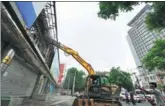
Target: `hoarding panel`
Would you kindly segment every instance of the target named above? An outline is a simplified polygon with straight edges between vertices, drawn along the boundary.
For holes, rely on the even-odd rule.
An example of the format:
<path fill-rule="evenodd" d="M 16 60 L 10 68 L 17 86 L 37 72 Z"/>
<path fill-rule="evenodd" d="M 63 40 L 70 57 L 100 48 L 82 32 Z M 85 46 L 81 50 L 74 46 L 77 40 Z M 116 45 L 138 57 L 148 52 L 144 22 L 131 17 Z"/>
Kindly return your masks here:
<path fill-rule="evenodd" d="M 58 80 L 58 83 L 61 84 L 61 83 L 65 69 L 65 64 L 60 64 L 60 72 Z"/>
<path fill-rule="evenodd" d="M 30 28 L 33 24 L 42 10 L 46 4 L 48 2 L 33 2 L 27 1 L 29 2 L 16 2 L 16 5 L 25 23 L 27 28 Z"/>

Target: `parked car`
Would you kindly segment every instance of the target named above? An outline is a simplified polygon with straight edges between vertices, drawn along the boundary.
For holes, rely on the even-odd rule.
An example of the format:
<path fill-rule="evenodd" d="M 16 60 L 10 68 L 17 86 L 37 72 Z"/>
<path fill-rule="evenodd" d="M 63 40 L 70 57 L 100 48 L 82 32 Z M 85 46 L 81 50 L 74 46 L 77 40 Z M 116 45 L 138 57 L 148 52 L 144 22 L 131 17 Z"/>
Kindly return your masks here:
<path fill-rule="evenodd" d="M 154 95 L 148 94 L 147 93 L 146 98 L 152 101 L 156 102 L 156 99 Z"/>
<path fill-rule="evenodd" d="M 139 103 L 140 103 L 145 100 L 144 99 L 143 97 L 145 97 L 141 94 L 138 94 L 135 92 L 134 96 L 134 100 Z M 126 99 L 125 94 L 126 93 L 122 92 L 120 94 L 120 100 L 125 101 Z M 130 95 L 131 94 L 127 94 L 130 96 L 128 96 L 129 100 L 131 100 Z"/>
<path fill-rule="evenodd" d="M 66 95 L 67 93 L 65 91 L 61 91 L 61 95 Z"/>
<path fill-rule="evenodd" d="M 139 94 L 135 95 L 134 96 L 134 100 L 139 103 L 140 103 L 144 100 L 142 95 L 137 95 Z"/>
<path fill-rule="evenodd" d="M 81 93 L 77 92 L 72 95 L 74 96 L 80 96 L 80 94 Z"/>

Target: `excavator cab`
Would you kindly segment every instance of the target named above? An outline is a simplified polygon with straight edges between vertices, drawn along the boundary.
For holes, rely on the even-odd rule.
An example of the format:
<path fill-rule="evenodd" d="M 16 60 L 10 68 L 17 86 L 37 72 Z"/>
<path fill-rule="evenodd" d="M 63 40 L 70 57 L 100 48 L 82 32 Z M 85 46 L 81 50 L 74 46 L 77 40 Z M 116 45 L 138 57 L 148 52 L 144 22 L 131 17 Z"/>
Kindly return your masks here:
<path fill-rule="evenodd" d="M 111 98 L 115 96 L 113 96 L 118 90 L 118 88 L 117 88 L 114 90 L 112 89 L 110 84 L 108 80 L 108 77 L 107 76 L 99 75 L 91 75 L 87 77 L 86 86 L 85 94 L 89 96 L 88 97 L 92 98 L 107 99 L 107 100 L 110 99 L 108 100 L 113 99 Z"/>

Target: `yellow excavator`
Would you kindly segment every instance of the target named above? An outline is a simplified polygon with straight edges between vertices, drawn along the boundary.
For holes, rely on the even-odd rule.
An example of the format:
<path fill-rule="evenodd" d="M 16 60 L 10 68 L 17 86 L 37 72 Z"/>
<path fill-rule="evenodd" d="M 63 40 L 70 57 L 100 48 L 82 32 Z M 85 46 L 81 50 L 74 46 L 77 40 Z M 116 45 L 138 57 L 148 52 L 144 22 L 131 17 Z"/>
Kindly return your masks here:
<path fill-rule="evenodd" d="M 107 77 L 102 75 L 96 75 L 95 71 L 94 70 L 90 64 L 85 61 L 85 60 L 81 58 L 77 52 L 70 48 L 64 45 L 57 41 L 46 36 L 44 36 L 44 40 L 48 43 L 53 45 L 60 49 L 66 53 L 70 55 L 80 63 L 87 71 L 89 75 L 88 76 L 86 80 L 85 86 L 84 95 L 83 95 L 76 97 L 76 98 L 73 103 L 72 106 L 121 106 L 123 105 L 119 102 L 119 98 L 120 90 L 119 86 L 117 86 L 113 88 L 108 81 Z"/>

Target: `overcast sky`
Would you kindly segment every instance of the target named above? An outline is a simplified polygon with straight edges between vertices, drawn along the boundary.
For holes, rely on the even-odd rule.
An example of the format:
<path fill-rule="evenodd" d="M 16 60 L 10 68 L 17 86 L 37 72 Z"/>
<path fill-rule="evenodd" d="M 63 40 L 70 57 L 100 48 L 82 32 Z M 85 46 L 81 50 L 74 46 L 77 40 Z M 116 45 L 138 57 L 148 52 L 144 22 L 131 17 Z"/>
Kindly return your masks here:
<path fill-rule="evenodd" d="M 120 13 L 119 17 L 117 17 L 116 21 L 109 20 L 105 20 L 97 17 L 97 13 L 99 10 L 98 2 L 57 2 L 57 11 L 58 29 L 58 33 L 59 41 L 69 47 L 70 47 L 78 52 L 81 57 L 89 63 L 90 63 L 95 70 L 101 70 L 99 71 L 108 70 L 115 65 L 115 67 L 119 66 L 124 70 L 131 69 L 136 67 L 133 57 L 126 39 L 128 29 L 130 28 L 127 25 L 130 20 L 144 7 L 144 4 L 143 4 L 134 8 L 136 9 L 131 12 L 125 13 Z M 72 56 L 66 57 L 63 52 L 64 51 L 60 51 L 60 62 L 62 63 L 66 63 L 67 67 L 67 68 L 72 67 L 76 67 L 79 69 L 85 70 Z"/>

